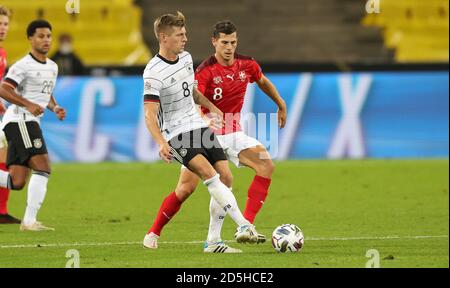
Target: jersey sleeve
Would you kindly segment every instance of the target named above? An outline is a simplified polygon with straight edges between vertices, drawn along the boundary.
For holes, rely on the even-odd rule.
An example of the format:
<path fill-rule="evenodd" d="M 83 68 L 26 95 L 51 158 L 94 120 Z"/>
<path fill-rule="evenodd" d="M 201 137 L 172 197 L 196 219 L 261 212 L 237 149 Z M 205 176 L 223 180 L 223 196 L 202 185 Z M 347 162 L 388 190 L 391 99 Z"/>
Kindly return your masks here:
<path fill-rule="evenodd" d="M 7 55 L 6 50 L 5 50 L 2 48 L 0 48 L 0 80 L 3 79 L 7 65 Z"/>
<path fill-rule="evenodd" d="M 144 97 L 144 102 L 159 102 L 160 94 L 163 84 L 162 79 L 155 73 L 150 70 L 146 70 L 143 75 L 144 87 L 143 91 Z"/>
<path fill-rule="evenodd" d="M 206 68 L 204 68 L 199 71 L 197 70 L 195 74 L 195 79 L 197 83 L 197 89 L 203 94 L 205 94 L 206 89 L 210 80 L 210 75 L 211 75 L 210 71 Z"/>
<path fill-rule="evenodd" d="M 4 81 L 15 89 L 16 87 L 20 85 L 25 78 L 26 76 L 26 69 L 20 65 L 20 62 L 13 65 L 12 65 L 7 74 Z"/>
<path fill-rule="evenodd" d="M 262 76 L 262 70 L 259 64 L 254 60 L 252 60 L 250 66 L 251 64 L 250 68 L 251 74 L 250 83 L 256 82 L 260 80 Z"/>

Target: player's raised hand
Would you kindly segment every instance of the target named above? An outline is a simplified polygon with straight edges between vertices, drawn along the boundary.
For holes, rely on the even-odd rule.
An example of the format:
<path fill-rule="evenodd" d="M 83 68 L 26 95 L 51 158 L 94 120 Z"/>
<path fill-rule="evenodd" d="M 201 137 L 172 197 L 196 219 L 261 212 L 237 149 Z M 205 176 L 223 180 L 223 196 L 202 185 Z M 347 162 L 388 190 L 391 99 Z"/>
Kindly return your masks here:
<path fill-rule="evenodd" d="M 223 122 L 224 115 L 222 111 L 216 107 L 214 106 L 210 111 L 210 115 L 212 118 L 216 118 L 222 120 Z"/>
<path fill-rule="evenodd" d="M 223 120 L 219 118 L 219 120 L 217 117 L 207 118 L 208 122 L 208 125 L 211 129 L 216 130 L 221 129 L 223 125 Z"/>
<path fill-rule="evenodd" d="M 66 116 L 66 112 L 65 109 L 57 105 L 57 106 L 54 107 L 54 110 L 53 110 L 59 120 L 63 121 L 64 120 Z"/>
<path fill-rule="evenodd" d="M 280 128 L 284 128 L 285 124 L 286 124 L 287 114 L 286 107 L 282 107 L 278 109 L 278 124 Z"/>
<path fill-rule="evenodd" d="M 29 112 L 35 116 L 38 116 L 44 113 L 44 108 L 37 104 L 31 102 L 26 106 L 25 107 Z"/>
<path fill-rule="evenodd" d="M 214 106 L 207 115 L 207 116 L 210 120 L 209 121 L 209 126 L 213 129 L 220 129 L 223 127 L 224 123 L 224 115 L 222 111 L 216 107 Z"/>
<path fill-rule="evenodd" d="M 163 160 L 167 163 L 170 163 L 172 160 L 173 156 L 171 152 L 171 149 L 168 143 L 166 142 L 160 145 L 160 147 L 159 154 L 162 159 Z"/>
<path fill-rule="evenodd" d="M 216 130 L 221 129 L 223 126 L 224 120 L 223 122 L 223 117 L 220 116 L 216 114 L 210 113 L 207 114 L 203 116 L 204 120 L 208 123 L 209 128 Z"/>

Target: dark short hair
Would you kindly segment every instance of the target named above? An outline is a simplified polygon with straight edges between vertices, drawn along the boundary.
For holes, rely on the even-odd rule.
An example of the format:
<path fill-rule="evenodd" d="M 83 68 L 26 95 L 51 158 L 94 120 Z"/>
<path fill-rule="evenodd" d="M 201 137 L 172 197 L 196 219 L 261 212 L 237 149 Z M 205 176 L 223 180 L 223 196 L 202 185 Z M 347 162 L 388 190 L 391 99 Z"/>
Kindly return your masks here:
<path fill-rule="evenodd" d="M 229 20 L 223 20 L 225 21 L 220 21 L 215 24 L 214 27 L 213 34 L 212 36 L 217 39 L 218 38 L 220 37 L 220 33 L 223 33 L 227 35 L 231 34 L 237 31 L 236 26 Z"/>
<path fill-rule="evenodd" d="M 51 25 L 48 21 L 44 20 L 34 20 L 28 25 L 27 30 L 27 37 L 32 37 L 35 33 L 37 28 L 46 28 L 50 29 L 51 32 L 52 28 Z"/>

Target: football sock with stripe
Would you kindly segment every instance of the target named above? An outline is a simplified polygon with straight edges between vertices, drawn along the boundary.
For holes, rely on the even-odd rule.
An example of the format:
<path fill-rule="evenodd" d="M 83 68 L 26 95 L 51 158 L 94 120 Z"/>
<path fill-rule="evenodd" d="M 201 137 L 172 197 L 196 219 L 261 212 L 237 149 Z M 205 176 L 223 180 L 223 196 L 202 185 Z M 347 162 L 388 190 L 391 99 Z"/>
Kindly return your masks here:
<path fill-rule="evenodd" d="M 155 220 L 152 226 L 147 234 L 152 232 L 160 237 L 161 231 L 163 228 L 172 218 L 179 210 L 182 204 L 182 203 L 177 197 L 175 192 L 172 192 L 164 199 L 162 205 L 161 205 Z"/>
<path fill-rule="evenodd" d="M 208 244 L 209 243 L 213 243 L 221 241 L 221 232 L 224 221 L 224 219 L 226 215 L 226 213 L 221 205 L 212 197 L 211 197 L 209 210 L 210 212 L 210 221 L 207 239 Z"/>
<path fill-rule="evenodd" d="M 38 212 L 41 207 L 46 195 L 47 189 L 48 180 L 50 175 L 48 173 L 41 171 L 34 171 L 30 178 L 28 186 L 27 205 L 24 216 L 23 220 L 23 224 L 30 225 L 37 221 L 37 216 Z"/>
<path fill-rule="evenodd" d="M 246 208 L 244 212 L 244 216 L 250 223 L 254 223 L 255 217 L 262 207 L 266 199 L 271 182 L 271 179 L 266 178 L 256 175 L 253 180 L 249 188 L 248 193 L 248 197 L 246 205 Z"/>
<path fill-rule="evenodd" d="M 226 213 L 228 213 L 235 223 L 239 226 L 245 225 L 249 223 L 244 217 L 239 209 L 235 198 L 233 194 L 229 188 L 220 181 L 220 176 L 221 175 L 217 174 L 211 178 L 204 181 L 204 183 L 207 187 L 208 190 L 211 195 L 219 204 Z"/>

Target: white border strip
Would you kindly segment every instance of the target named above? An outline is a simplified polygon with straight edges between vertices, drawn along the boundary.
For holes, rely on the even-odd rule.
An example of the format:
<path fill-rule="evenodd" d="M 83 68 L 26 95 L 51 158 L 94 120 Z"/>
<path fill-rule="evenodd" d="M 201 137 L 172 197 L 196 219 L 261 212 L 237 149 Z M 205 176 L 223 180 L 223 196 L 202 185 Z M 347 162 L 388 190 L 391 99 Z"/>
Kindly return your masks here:
<path fill-rule="evenodd" d="M 0 245 L 0 249 L 28 248 L 48 248 L 71 247 L 78 247 L 101 246 L 109 246 L 132 245 L 142 245 L 142 241 L 132 241 L 128 242 L 109 242 L 87 243 L 64 243 L 42 244 L 29 244 L 23 245 L 19 244 L 15 245 Z M 373 240 L 403 240 L 407 239 L 412 240 L 417 240 L 435 238 L 449 238 L 449 235 L 424 235 L 422 236 L 378 236 L 356 237 L 333 237 L 329 238 L 325 237 L 307 237 L 304 241 L 350 241 Z M 176 244 L 180 245 L 191 244 L 203 244 L 205 241 L 159 241 L 160 244 Z M 225 242 L 236 242 L 233 240 L 225 240 Z"/>

